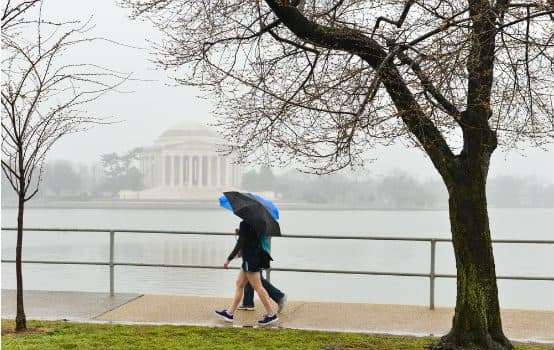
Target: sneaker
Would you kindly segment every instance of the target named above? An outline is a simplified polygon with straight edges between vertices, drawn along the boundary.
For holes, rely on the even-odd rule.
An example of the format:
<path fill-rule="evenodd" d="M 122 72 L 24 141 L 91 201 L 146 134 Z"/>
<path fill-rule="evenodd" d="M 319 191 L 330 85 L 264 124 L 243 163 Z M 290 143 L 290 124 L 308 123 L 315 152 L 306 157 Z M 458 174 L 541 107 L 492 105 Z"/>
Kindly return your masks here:
<path fill-rule="evenodd" d="M 258 325 L 263 326 L 269 325 L 278 321 L 278 318 L 276 314 L 272 315 L 265 315 L 264 318 L 258 321 Z"/>
<path fill-rule="evenodd" d="M 285 295 L 279 300 L 278 305 L 277 313 L 281 313 L 284 308 L 285 308 L 287 301 L 287 296 Z"/>
<path fill-rule="evenodd" d="M 228 310 L 222 310 L 220 311 L 216 310 L 215 312 L 217 316 L 226 322 L 228 322 L 230 323 L 234 321 L 234 315 L 229 314 L 227 311 Z"/>
<path fill-rule="evenodd" d="M 249 311 L 254 311 L 255 309 L 254 305 L 251 306 L 241 305 L 238 308 L 238 310 Z"/>

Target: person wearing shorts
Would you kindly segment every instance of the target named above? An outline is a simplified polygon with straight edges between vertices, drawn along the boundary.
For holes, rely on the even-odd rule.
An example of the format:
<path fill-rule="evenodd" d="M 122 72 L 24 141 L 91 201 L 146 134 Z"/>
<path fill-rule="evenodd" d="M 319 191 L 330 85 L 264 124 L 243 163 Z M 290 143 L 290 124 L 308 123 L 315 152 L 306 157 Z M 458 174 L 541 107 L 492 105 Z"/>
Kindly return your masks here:
<path fill-rule="evenodd" d="M 262 249 L 261 243 L 258 235 L 250 224 L 242 220 L 239 226 L 238 239 L 235 247 L 225 262 L 223 267 L 228 268 L 229 263 L 240 253 L 242 260 L 241 270 L 237 278 L 236 283 L 235 295 L 230 306 L 224 310 L 215 310 L 216 315 L 227 322 L 234 322 L 234 314 L 243 298 L 245 285 L 250 284 L 258 296 L 266 311 L 266 315 L 257 323 L 262 326 L 268 325 L 277 322 L 278 318 L 272 307 L 270 298 L 267 292 L 263 287 L 261 280 L 261 271 L 270 267 L 271 256 L 267 252 Z"/>

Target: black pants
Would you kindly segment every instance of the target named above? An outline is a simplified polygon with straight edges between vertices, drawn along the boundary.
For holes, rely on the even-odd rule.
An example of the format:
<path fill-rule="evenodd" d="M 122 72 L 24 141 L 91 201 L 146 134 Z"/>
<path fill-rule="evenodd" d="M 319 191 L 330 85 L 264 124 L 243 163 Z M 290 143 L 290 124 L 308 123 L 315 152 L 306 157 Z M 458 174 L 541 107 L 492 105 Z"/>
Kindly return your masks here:
<path fill-rule="evenodd" d="M 284 293 L 279 290 L 263 277 L 262 273 L 260 272 L 261 281 L 264 289 L 268 292 L 270 298 L 277 303 L 284 297 Z M 243 306 L 247 306 L 252 307 L 254 306 L 254 291 L 251 285 L 249 283 L 245 286 L 244 291 L 243 302 Z"/>

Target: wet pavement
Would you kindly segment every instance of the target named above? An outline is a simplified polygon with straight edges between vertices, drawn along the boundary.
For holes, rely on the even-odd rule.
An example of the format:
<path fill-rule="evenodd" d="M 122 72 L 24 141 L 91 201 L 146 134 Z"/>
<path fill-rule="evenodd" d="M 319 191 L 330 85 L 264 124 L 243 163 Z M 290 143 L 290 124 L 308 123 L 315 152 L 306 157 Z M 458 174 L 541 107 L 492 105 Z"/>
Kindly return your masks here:
<path fill-rule="evenodd" d="M 215 317 L 214 310 L 226 308 L 231 299 L 212 297 L 157 295 L 119 294 L 112 297 L 103 293 L 27 291 L 25 295 L 25 307 L 28 319 L 58 320 L 63 319 L 79 321 L 129 323 L 191 325 L 206 326 L 222 326 L 226 324 Z M 394 305 L 383 305 L 350 303 L 289 301 L 280 317 L 279 326 L 285 328 L 372 333 L 425 336 L 440 336 L 446 333 L 450 328 L 453 312 L 452 308 L 438 308 L 431 310 L 422 306 Z M 501 311 L 504 330 L 509 338 L 516 341 L 554 343 L 554 311 L 518 310 L 505 310 Z M 234 326 L 252 327 L 256 325 L 256 320 L 261 317 L 263 310 L 259 302 L 255 311 L 237 311 Z M 2 318 L 13 318 L 15 314 L 15 292 L 11 290 L 2 290 Z"/>
<path fill-rule="evenodd" d="M 27 319 L 56 320 L 66 320 L 77 321 L 90 320 L 103 314 L 139 297 L 139 294 L 118 294 L 111 296 L 107 293 L 60 292 L 54 291 L 24 291 L 24 306 Z M 1 295 L 2 300 L 1 311 L 2 318 L 14 318 L 16 313 L 16 294 L 15 290 L 2 290 Z"/>

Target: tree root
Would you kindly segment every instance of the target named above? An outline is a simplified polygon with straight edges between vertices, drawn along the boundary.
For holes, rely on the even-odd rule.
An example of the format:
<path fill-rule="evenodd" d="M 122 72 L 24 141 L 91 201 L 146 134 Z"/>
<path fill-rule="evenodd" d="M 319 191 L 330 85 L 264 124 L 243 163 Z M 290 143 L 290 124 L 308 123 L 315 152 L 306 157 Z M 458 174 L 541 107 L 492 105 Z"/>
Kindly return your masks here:
<path fill-rule="evenodd" d="M 428 350 L 514 350 L 513 346 L 507 338 L 503 334 L 498 336 L 493 336 L 489 334 L 479 337 L 471 336 L 469 337 L 451 333 L 441 338 L 438 344 L 430 346 Z"/>

